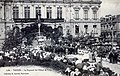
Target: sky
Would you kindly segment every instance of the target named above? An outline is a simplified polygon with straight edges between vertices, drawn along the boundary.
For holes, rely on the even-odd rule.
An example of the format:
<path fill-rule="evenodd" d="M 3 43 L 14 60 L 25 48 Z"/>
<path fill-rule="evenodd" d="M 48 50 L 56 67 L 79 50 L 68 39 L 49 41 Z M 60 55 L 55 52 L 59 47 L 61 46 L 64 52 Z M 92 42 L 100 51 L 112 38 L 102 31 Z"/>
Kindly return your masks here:
<path fill-rule="evenodd" d="M 112 15 L 116 15 L 120 14 L 120 0 L 102 0 L 102 3 L 100 9 L 101 11 L 100 12 L 101 14 L 99 15 L 103 16 L 111 14 Z"/>

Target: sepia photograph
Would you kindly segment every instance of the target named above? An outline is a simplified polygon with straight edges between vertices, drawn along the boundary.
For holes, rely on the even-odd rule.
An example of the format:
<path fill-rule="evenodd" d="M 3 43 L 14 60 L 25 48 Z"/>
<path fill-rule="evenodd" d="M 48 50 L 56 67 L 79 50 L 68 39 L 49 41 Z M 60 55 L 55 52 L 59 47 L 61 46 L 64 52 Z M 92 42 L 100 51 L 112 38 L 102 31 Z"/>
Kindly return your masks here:
<path fill-rule="evenodd" d="M 0 0 L 0 76 L 120 76 L 120 0 Z"/>

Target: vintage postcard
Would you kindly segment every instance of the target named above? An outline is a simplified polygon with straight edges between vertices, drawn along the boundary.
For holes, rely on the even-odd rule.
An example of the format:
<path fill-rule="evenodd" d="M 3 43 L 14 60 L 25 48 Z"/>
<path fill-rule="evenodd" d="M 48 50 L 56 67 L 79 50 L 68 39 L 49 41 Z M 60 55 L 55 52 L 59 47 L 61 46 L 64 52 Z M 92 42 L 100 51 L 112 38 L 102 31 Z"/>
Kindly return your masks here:
<path fill-rule="evenodd" d="M 120 76 L 120 9 L 120 0 L 0 0 L 0 76 Z"/>

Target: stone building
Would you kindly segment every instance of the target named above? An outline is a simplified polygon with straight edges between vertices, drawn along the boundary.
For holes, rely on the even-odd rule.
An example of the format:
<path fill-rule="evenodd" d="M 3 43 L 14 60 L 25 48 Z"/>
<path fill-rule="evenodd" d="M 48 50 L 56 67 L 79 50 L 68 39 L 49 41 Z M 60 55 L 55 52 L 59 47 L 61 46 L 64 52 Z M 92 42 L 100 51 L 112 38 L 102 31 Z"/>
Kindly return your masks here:
<path fill-rule="evenodd" d="M 64 35 L 62 36 L 67 36 L 67 33 L 70 33 L 74 37 L 79 36 L 85 34 L 92 34 L 95 36 L 99 36 L 100 34 L 100 11 L 99 9 L 102 2 L 99 0 L 11 0 L 11 1 L 9 0 L 6 2 L 4 2 L 4 0 L 0 2 L 0 22 L 1 28 L 0 32 L 1 32 L 0 38 L 4 38 L 5 34 L 4 36 L 5 31 L 9 30 L 16 26 L 18 26 L 21 28 L 28 26 L 32 23 L 33 23 L 35 18 L 36 18 L 36 14 L 41 14 L 41 18 L 44 19 L 43 22 L 45 24 L 52 27 L 53 28 L 61 26 L 62 30 Z"/>
<path fill-rule="evenodd" d="M 120 38 L 120 15 L 106 15 L 105 17 L 101 17 L 101 36 L 103 36 L 106 40 L 107 41 L 111 41 L 113 39 L 115 41 L 119 40 Z"/>

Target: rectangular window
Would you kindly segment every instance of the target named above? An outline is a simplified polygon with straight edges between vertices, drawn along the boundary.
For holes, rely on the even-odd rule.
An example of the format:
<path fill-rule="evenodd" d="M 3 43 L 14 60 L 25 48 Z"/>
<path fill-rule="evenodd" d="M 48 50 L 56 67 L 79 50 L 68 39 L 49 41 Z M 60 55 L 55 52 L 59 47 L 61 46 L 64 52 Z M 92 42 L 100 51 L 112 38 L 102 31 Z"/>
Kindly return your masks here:
<path fill-rule="evenodd" d="M 93 29 L 95 30 L 93 30 L 94 34 L 97 34 L 97 25 L 93 25 Z"/>
<path fill-rule="evenodd" d="M 30 7 L 26 7 L 24 8 L 25 14 L 25 18 L 30 18 Z"/>
<path fill-rule="evenodd" d="M 84 19 L 87 20 L 88 20 L 88 10 L 84 10 Z"/>
<path fill-rule="evenodd" d="M 13 18 L 19 18 L 19 8 L 17 7 L 13 7 Z"/>
<path fill-rule="evenodd" d="M 84 25 L 85 31 L 85 32 L 87 35 L 88 25 Z"/>
<path fill-rule="evenodd" d="M 57 17 L 58 19 L 62 19 L 62 7 L 57 7 Z"/>
<path fill-rule="evenodd" d="M 79 10 L 75 10 L 75 19 L 78 20 L 79 18 Z"/>
<path fill-rule="evenodd" d="M 93 25 L 93 28 L 96 28 L 97 26 L 98 25 Z"/>
<path fill-rule="evenodd" d="M 41 16 L 41 7 L 36 7 L 36 17 L 39 13 Z"/>
<path fill-rule="evenodd" d="M 47 7 L 47 17 L 48 19 L 52 18 L 52 8 L 51 7 Z"/>
<path fill-rule="evenodd" d="M 75 34 L 79 34 L 79 26 L 77 25 L 75 25 Z"/>
<path fill-rule="evenodd" d="M 97 18 L 97 11 L 93 11 L 93 19 L 96 20 Z"/>

